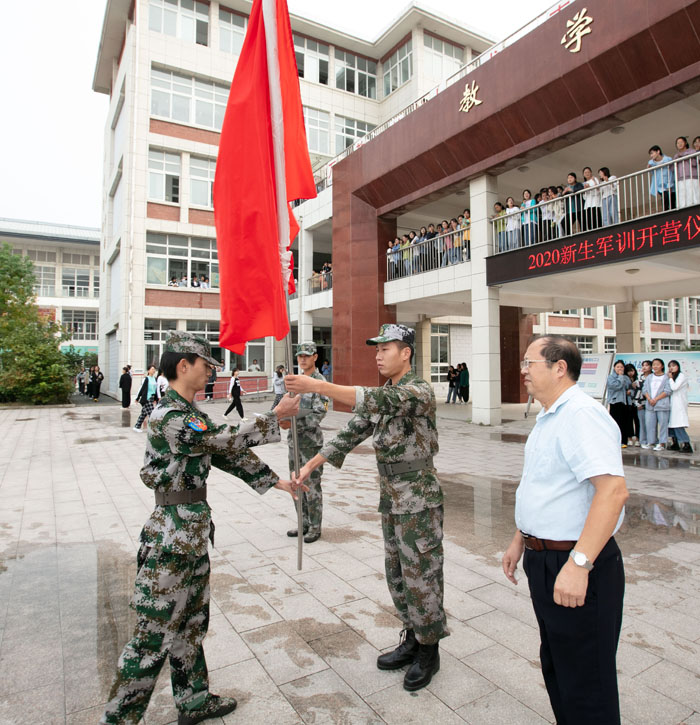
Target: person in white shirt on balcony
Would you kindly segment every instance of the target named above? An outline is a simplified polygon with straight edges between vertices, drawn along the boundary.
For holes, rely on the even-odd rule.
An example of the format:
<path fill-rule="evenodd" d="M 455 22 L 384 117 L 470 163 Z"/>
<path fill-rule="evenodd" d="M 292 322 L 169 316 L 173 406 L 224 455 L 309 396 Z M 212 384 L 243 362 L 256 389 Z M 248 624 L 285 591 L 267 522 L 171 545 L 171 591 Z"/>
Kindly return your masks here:
<path fill-rule="evenodd" d="M 591 167 L 586 166 L 583 170 L 584 186 L 587 190 L 583 193 L 585 206 L 584 215 L 584 223 L 586 232 L 600 228 L 602 224 L 601 199 L 600 189 L 595 188 L 600 184 L 599 179 L 594 176 Z"/>
<path fill-rule="evenodd" d="M 616 180 L 616 176 L 611 175 L 609 167 L 601 167 L 598 171 L 598 177 L 601 184 L 600 189 L 602 209 L 602 222 L 603 226 L 607 226 L 619 223 L 619 201 L 618 197 L 619 191 L 619 185 Z"/>
<path fill-rule="evenodd" d="M 677 202 L 679 208 L 696 205 L 700 204 L 700 197 L 699 170 L 700 158 L 697 157 L 680 162 L 676 166 L 676 180 Z M 674 160 L 680 159 L 686 156 L 691 156 L 697 153 L 696 149 L 691 148 L 687 138 L 680 135 L 676 140 L 677 153 L 673 156 Z"/>

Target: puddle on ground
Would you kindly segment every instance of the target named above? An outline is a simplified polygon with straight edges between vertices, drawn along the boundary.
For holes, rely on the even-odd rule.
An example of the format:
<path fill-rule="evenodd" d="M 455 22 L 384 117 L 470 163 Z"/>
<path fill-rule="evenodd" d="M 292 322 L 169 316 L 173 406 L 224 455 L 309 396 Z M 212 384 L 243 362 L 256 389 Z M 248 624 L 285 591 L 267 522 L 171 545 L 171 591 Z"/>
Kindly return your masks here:
<path fill-rule="evenodd" d="M 700 470 L 700 460 L 691 457 L 687 454 L 675 454 L 670 453 L 664 454 L 652 453 L 628 448 L 622 452 L 624 466 L 625 465 L 652 470 L 682 469 L 687 470 Z"/>
<path fill-rule="evenodd" d="M 90 437 L 76 439 L 74 444 L 81 445 L 99 442 L 104 442 L 120 440 L 128 438 L 127 436 L 117 435 L 112 436 Z"/>
<path fill-rule="evenodd" d="M 518 443 L 523 444 L 527 442 L 528 435 L 526 434 L 513 433 L 498 431 L 489 433 L 489 439 L 492 440 L 511 443 Z"/>
<path fill-rule="evenodd" d="M 33 417 L 26 417 L 24 418 L 17 418 L 16 421 L 17 422 L 31 421 L 37 419 Z"/>

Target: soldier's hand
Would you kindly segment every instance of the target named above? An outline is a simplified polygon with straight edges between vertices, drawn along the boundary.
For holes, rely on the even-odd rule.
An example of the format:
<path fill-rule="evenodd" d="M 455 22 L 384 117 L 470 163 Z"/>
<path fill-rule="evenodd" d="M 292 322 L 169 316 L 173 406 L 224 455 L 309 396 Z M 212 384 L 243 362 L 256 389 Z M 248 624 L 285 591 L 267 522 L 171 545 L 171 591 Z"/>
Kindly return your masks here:
<path fill-rule="evenodd" d="M 524 547 L 523 541 L 521 533 L 517 531 L 511 543 L 504 554 L 502 560 L 502 565 L 504 573 L 507 579 L 517 586 L 518 581 L 515 576 L 517 565 L 521 558 L 523 553 Z"/>
<path fill-rule="evenodd" d="M 293 397 L 286 395 L 282 397 L 279 403 L 274 409 L 274 411 L 279 421 L 285 418 L 290 418 L 298 413 L 300 401 L 299 397 Z M 289 424 L 288 424 L 282 427 L 289 427 Z"/>
<path fill-rule="evenodd" d="M 284 379 L 285 386 L 288 391 L 299 394 L 314 392 L 319 381 L 309 376 L 303 375 L 297 375 L 289 374 Z"/>
<path fill-rule="evenodd" d="M 277 489 L 288 492 L 294 500 L 297 500 L 297 491 L 300 489 L 305 492 L 309 490 L 307 486 L 299 484 L 293 483 L 292 481 L 280 479 L 275 486 Z"/>
<path fill-rule="evenodd" d="M 292 473 L 292 478 L 293 484 L 301 487 L 304 483 L 310 476 L 314 469 L 314 467 L 310 466 L 310 462 L 307 462 L 300 470 L 299 475 Z"/>

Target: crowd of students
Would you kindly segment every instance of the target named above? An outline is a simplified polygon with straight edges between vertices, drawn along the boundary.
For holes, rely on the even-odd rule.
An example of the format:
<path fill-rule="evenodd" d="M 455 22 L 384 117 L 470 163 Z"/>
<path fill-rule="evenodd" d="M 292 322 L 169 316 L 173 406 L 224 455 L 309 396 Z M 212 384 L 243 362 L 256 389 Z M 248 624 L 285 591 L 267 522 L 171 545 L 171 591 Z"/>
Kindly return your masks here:
<path fill-rule="evenodd" d="M 100 389 L 104 376 L 101 372 L 99 366 L 91 366 L 87 371 L 83 366 L 76 376 L 76 380 L 79 394 L 84 395 L 96 402 L 99 401 Z"/>
<path fill-rule="evenodd" d="M 501 252 L 617 224 L 620 220 L 619 183 L 608 167 L 600 167 L 595 175 L 591 167 L 587 166 L 582 169 L 582 181 L 573 170 L 567 176 L 566 184 L 556 184 L 542 187 L 534 196 L 530 189 L 524 189 L 520 204 L 510 195 L 504 204 L 499 201 L 495 203 L 493 217 L 497 248 Z M 700 204 L 699 158 L 688 159 L 671 167 L 669 163 L 700 152 L 700 135 L 694 138 L 691 146 L 687 137 L 680 136 L 675 141 L 676 152 L 672 159 L 657 145 L 650 146 L 647 167 L 661 167 L 649 174 L 648 193 L 660 212 Z"/>
<path fill-rule="evenodd" d="M 173 275 L 168 285 L 170 287 L 188 287 L 206 289 L 210 288 L 209 278 L 203 274 L 198 277 L 195 273 L 189 280 L 185 274 L 178 280 L 177 276 Z"/>
<path fill-rule="evenodd" d="M 469 400 L 469 371 L 466 363 L 462 362 L 455 366 L 449 366 L 447 375 L 448 379 L 448 393 L 446 403 L 459 404 L 466 404 Z"/>
<path fill-rule="evenodd" d="M 642 373 L 638 375 L 636 367 L 620 359 L 616 361 L 607 383 L 607 397 L 610 414 L 620 427 L 622 448 L 632 445 L 656 451 L 666 450 L 669 439 L 672 443 L 667 449 L 687 453 L 693 452 L 687 430 L 688 424 L 688 395 L 689 383 L 677 360 L 669 360 L 667 373 L 663 360 L 656 358 L 642 362 Z"/>

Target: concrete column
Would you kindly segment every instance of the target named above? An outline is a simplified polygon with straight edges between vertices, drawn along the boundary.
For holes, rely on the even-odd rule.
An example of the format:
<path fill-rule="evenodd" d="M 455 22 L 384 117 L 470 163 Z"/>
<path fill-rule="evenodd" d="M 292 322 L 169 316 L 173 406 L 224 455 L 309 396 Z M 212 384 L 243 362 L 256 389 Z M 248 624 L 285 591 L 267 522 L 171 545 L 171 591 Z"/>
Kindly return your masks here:
<path fill-rule="evenodd" d="M 304 311 L 304 301 L 308 294 L 308 281 L 311 277 L 313 270 L 313 232 L 304 228 L 303 217 L 300 221 L 301 228 L 298 239 L 299 247 L 299 265 L 298 263 L 299 275 L 298 285 L 299 291 L 299 308 L 298 321 L 299 341 L 311 341 L 313 334 L 313 318 L 311 313 Z"/>
<path fill-rule="evenodd" d="M 486 285 L 486 259 L 493 250 L 492 232 L 489 217 L 492 213 L 493 205 L 497 199 L 497 183 L 495 177 L 484 175 L 470 182 L 471 237 L 472 299 L 472 368 L 470 372 L 470 392 L 472 400 L 472 422 L 487 425 L 497 425 L 501 423 L 500 327 L 500 289 Z"/>
<path fill-rule="evenodd" d="M 416 374 L 430 383 L 431 378 L 431 321 L 429 318 L 424 320 L 420 320 L 416 325 L 415 360 Z"/>
<path fill-rule="evenodd" d="M 641 352 L 640 325 L 639 304 L 635 302 L 626 302 L 616 304 L 616 324 L 617 350 L 621 352 L 630 352 L 637 353 Z"/>

